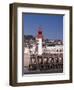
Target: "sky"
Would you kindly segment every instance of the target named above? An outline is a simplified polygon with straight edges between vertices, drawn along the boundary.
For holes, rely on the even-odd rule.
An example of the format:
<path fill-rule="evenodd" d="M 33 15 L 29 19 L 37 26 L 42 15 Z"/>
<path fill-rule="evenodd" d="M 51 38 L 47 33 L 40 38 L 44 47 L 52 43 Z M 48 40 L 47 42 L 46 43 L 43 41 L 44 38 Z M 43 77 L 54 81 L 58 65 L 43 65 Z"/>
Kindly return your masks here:
<path fill-rule="evenodd" d="M 56 39 L 60 40 L 63 40 L 63 15 L 53 15 L 49 14 L 49 15 L 44 14 L 46 15 L 42 14 L 28 13 L 24 14 L 23 12 L 23 23 L 24 35 L 30 35 L 37 36 L 37 32 L 39 31 L 39 27 L 40 27 L 42 32 L 43 32 L 43 36 L 45 39 L 49 39 L 58 40 Z"/>

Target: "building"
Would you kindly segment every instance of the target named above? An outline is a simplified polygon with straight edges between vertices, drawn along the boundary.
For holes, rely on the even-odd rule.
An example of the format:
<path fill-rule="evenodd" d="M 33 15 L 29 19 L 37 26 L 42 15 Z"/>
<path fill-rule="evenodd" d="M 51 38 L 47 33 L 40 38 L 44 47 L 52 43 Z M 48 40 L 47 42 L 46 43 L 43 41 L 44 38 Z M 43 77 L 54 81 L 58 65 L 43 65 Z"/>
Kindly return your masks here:
<path fill-rule="evenodd" d="M 52 60 L 53 61 L 54 60 L 56 62 L 58 58 L 58 61 L 63 61 L 63 44 L 62 40 L 52 40 L 46 39 L 43 37 L 43 33 L 40 29 L 37 33 L 36 37 L 31 36 L 27 35 L 29 36 L 25 36 L 24 47 L 24 67 L 26 68 L 27 67 L 28 69 L 29 65 L 34 64 L 35 64 L 35 68 L 34 69 L 38 68 L 36 67 L 36 63 L 37 64 L 41 62 L 42 63 L 47 62 L 48 60 L 48 62 Z"/>

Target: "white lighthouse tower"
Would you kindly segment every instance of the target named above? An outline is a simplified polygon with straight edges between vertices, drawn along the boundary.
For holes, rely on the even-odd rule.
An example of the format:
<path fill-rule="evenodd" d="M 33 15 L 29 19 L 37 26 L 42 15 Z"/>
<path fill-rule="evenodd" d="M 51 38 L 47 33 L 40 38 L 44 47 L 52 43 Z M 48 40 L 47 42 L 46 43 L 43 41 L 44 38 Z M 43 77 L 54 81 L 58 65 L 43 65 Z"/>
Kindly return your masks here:
<path fill-rule="evenodd" d="M 42 47 L 42 43 L 43 37 L 42 32 L 43 31 L 39 30 L 37 36 L 36 40 L 37 38 L 37 45 L 38 51 L 38 55 L 41 56 L 43 52 Z"/>

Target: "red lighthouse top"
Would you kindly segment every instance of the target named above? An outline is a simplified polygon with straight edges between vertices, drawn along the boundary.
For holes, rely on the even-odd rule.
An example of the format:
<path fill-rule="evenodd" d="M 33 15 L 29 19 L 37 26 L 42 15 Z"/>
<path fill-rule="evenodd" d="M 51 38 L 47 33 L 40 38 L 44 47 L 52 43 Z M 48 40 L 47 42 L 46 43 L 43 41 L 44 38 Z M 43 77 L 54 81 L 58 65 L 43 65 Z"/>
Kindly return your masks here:
<path fill-rule="evenodd" d="M 39 30 L 38 33 L 37 37 L 40 38 L 42 38 L 43 37 L 42 33 L 43 32 Z"/>
<path fill-rule="evenodd" d="M 38 31 L 38 35 L 42 35 L 42 31 Z"/>

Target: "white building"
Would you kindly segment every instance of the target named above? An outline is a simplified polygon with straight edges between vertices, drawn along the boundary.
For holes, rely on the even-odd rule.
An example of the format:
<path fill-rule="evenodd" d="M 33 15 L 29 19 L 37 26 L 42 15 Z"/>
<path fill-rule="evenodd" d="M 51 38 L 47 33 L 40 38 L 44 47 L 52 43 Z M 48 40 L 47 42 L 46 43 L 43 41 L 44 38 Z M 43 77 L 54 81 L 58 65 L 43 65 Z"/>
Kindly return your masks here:
<path fill-rule="evenodd" d="M 30 51 L 28 47 L 24 47 L 24 66 L 29 66 L 30 60 Z"/>
<path fill-rule="evenodd" d="M 43 52 L 45 53 L 58 54 L 62 54 L 63 52 L 63 45 L 55 45 L 53 46 L 46 46 L 46 47 Z"/>

